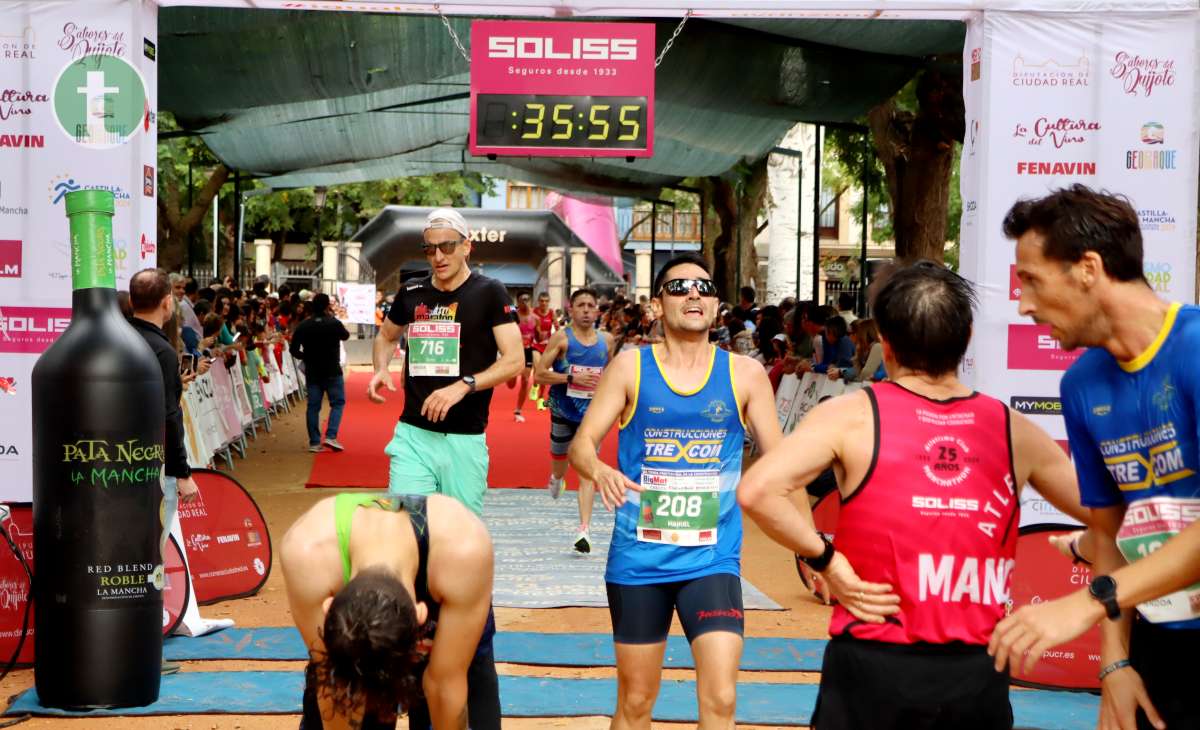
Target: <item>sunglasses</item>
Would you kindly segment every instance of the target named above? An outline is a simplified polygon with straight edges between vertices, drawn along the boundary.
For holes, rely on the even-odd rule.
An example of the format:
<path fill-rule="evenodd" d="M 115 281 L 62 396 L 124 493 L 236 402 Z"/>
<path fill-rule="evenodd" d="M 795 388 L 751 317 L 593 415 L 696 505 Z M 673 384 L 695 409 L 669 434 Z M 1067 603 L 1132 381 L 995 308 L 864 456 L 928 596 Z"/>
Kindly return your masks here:
<path fill-rule="evenodd" d="M 464 240 L 461 239 L 457 241 L 449 241 L 437 243 L 423 243 L 422 250 L 425 256 L 429 257 L 434 255 L 435 251 L 439 250 L 445 255 L 451 255 Z"/>
<path fill-rule="evenodd" d="M 717 288 L 714 282 L 709 279 L 701 279 L 697 278 L 685 279 L 673 279 L 664 283 L 660 292 L 664 291 L 674 296 L 685 296 L 689 294 L 691 289 L 695 287 L 699 295 L 703 297 L 717 297 Z"/>

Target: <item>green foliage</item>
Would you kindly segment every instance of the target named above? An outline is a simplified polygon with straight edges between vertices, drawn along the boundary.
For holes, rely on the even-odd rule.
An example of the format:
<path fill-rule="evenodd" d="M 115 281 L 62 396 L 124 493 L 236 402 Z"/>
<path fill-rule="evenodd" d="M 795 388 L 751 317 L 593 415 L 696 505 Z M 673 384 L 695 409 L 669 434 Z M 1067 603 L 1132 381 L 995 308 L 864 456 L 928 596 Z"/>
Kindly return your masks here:
<path fill-rule="evenodd" d="M 428 206 L 441 205 L 461 206 L 470 202 L 475 194 L 491 193 L 494 180 L 473 173 L 448 173 L 332 186 L 328 189 L 325 204 L 319 215 L 315 207 L 315 192 L 313 187 L 279 190 L 246 199 L 244 241 L 259 238 L 295 242 L 346 239 L 389 204 Z M 192 165 L 193 178 L 191 196 L 194 205 L 214 167 L 221 164 L 204 143 L 202 136 L 188 136 L 161 140 L 158 146 L 160 196 L 165 201 L 173 201 L 181 217 L 188 207 L 188 166 Z M 159 119 L 159 132 L 177 131 L 179 127 L 171 112 L 161 112 Z M 232 191 L 232 174 L 222 189 L 222 217 L 232 208 L 228 197 Z M 243 179 L 242 190 L 246 192 L 265 187 L 261 182 Z M 211 235 L 210 215 L 202 219 L 204 235 Z M 173 197 L 169 194 L 172 189 L 178 193 Z"/>
<path fill-rule="evenodd" d="M 332 186 L 328 188 L 324 208 L 317 214 L 315 189 L 311 187 L 275 191 L 247 199 L 245 219 L 246 240 L 257 237 L 297 241 L 346 240 L 387 205 L 395 204 L 423 206 L 462 206 L 470 203 L 474 194 L 490 193 L 495 182 L 476 173 L 440 173 L 434 175 L 383 180 Z M 258 182 L 252 187 L 262 187 Z"/>

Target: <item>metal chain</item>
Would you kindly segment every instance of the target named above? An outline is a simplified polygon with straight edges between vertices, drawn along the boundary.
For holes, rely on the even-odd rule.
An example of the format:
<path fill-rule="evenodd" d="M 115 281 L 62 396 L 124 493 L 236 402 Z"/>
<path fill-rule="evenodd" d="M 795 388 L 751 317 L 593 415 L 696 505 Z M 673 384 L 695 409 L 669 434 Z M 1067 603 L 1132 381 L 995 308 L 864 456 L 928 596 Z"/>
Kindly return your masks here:
<path fill-rule="evenodd" d="M 455 45 L 462 56 L 469 64 L 471 59 L 461 42 L 457 34 L 451 25 L 447 17 L 442 12 L 439 4 L 435 4 L 434 8 L 447 30 Z"/>
<path fill-rule="evenodd" d="M 681 32 L 686 22 L 692 15 L 692 10 L 688 9 L 684 16 L 672 34 L 655 60 L 655 68 L 658 68 L 666 54 L 672 47 L 674 42 Z"/>

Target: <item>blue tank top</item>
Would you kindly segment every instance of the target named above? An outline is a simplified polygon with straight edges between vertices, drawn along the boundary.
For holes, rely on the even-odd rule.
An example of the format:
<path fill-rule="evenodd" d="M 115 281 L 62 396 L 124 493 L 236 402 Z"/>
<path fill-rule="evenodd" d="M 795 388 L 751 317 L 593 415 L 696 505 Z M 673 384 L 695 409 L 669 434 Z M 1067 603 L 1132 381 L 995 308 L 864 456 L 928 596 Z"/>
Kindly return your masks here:
<path fill-rule="evenodd" d="M 1196 364 L 1196 353 L 1200 351 L 1200 308 L 1173 304 L 1158 335 L 1146 351 L 1130 362 L 1119 362 L 1104 349 L 1090 349 L 1068 370 L 1061 383 L 1062 408 L 1084 506 L 1099 508 L 1126 504 L 1125 520 L 1117 536 L 1118 546 L 1130 563 L 1145 557 L 1200 517 L 1200 451 L 1197 434 L 1197 409 L 1200 405 L 1200 376 Z M 1165 628 L 1200 629 L 1200 600 L 1200 583 L 1137 607 L 1145 618 Z"/>
<path fill-rule="evenodd" d="M 552 369 L 558 373 L 568 373 L 571 365 L 603 368 L 607 364 L 608 356 L 605 339 L 600 332 L 596 330 L 597 341 L 592 345 L 584 345 L 574 335 L 573 328 L 569 326 L 565 330 L 568 344 L 565 354 L 552 363 Z M 581 422 L 592 399 L 573 397 L 567 394 L 568 388 L 567 384 L 557 384 L 550 387 L 550 403 L 552 412 L 563 418 L 576 422 Z"/>
<path fill-rule="evenodd" d="M 622 423 L 618 442 L 620 471 L 645 490 L 640 494 L 629 490 L 625 502 L 617 509 L 606 571 L 606 582 L 635 585 L 683 581 L 720 573 L 740 575 L 741 517 L 735 490 L 741 475 L 744 428 L 735 389 L 730 353 L 714 347 L 705 384 L 689 394 L 670 386 L 657 359 L 657 345 L 640 348 L 636 402 L 627 422 Z"/>

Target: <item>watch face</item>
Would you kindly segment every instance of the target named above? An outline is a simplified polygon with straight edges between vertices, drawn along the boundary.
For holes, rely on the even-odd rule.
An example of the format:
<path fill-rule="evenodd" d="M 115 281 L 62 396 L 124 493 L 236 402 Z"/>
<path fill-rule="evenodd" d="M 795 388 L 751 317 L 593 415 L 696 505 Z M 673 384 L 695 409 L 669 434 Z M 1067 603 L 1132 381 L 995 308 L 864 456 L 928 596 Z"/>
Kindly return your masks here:
<path fill-rule="evenodd" d="M 1106 575 L 1094 578 L 1089 587 L 1089 591 L 1091 595 L 1099 600 L 1104 601 L 1115 597 L 1116 593 L 1116 585 L 1115 580 Z"/>

